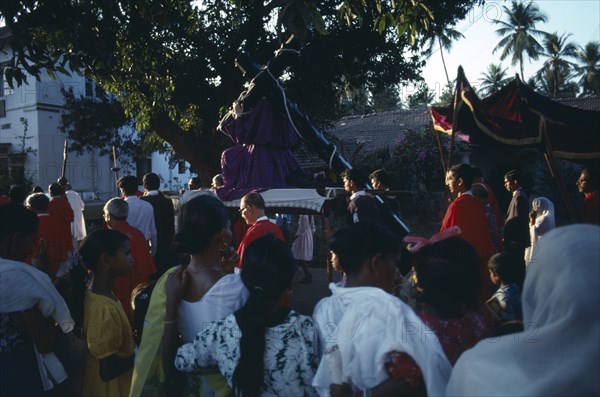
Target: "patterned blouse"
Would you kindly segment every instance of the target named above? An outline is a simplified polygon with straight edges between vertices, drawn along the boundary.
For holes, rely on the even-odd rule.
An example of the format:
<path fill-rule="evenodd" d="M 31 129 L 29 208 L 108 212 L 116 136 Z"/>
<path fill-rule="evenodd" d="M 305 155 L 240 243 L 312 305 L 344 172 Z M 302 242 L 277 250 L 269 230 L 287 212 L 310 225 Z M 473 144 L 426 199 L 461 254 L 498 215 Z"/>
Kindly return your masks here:
<path fill-rule="evenodd" d="M 291 311 L 285 321 L 271 328 L 267 328 L 264 362 L 265 370 L 263 396 L 318 396 L 311 384 L 318 365 L 318 329 L 313 320 L 309 317 Z M 204 368 L 217 365 L 230 386 L 240 355 L 240 346 L 241 331 L 233 313 L 222 320 L 207 324 L 196 337 L 193 343 L 185 344 L 178 349 L 175 365 L 179 371 L 188 372 L 196 372 Z"/>

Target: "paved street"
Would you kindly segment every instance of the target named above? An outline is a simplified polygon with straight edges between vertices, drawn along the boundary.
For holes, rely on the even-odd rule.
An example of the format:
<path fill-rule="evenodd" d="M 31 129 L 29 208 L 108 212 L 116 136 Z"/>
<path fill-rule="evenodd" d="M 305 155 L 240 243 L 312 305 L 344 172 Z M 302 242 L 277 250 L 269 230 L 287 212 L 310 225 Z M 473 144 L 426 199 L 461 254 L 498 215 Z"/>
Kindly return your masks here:
<path fill-rule="evenodd" d="M 327 278 L 327 273 L 325 268 L 308 268 L 313 276 L 311 284 L 296 284 L 291 295 L 291 307 L 302 314 L 312 316 L 314 307 L 319 300 L 324 297 L 330 295 Z M 334 282 L 341 280 L 341 273 L 334 272 Z M 300 280 L 303 276 L 302 270 L 299 270 L 299 278 Z"/>

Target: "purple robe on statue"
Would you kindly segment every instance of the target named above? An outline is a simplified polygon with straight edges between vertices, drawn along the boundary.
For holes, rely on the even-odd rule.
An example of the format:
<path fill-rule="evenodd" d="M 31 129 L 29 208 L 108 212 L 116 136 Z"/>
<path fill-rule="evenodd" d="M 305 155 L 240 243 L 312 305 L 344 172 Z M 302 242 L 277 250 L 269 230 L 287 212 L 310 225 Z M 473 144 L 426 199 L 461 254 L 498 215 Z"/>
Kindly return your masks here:
<path fill-rule="evenodd" d="M 221 158 L 222 174 L 224 185 L 216 191 L 221 200 L 231 200 L 239 198 L 252 191 L 261 191 L 274 188 L 298 187 L 290 184 L 291 180 L 300 177 L 307 178 L 290 150 L 299 138 L 289 121 L 273 113 L 272 106 L 268 100 L 262 99 L 249 113 L 235 119 L 224 126 L 224 131 L 236 145 L 223 151 Z"/>

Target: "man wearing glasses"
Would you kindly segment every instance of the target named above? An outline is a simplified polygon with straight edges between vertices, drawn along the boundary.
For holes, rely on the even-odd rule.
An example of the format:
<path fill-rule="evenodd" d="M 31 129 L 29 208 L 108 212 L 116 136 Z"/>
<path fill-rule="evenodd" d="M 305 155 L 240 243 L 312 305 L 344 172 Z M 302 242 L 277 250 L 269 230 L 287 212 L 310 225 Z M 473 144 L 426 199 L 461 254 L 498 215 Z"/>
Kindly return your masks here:
<path fill-rule="evenodd" d="M 234 271 L 238 274 L 241 270 L 242 262 L 245 249 L 255 240 L 267 234 L 274 234 L 276 238 L 285 241 L 283 234 L 277 225 L 269 220 L 265 213 L 265 203 L 263 197 L 258 193 L 252 192 L 247 194 L 241 199 L 239 212 L 244 220 L 250 227 L 241 241 L 237 251 L 239 258 L 239 262 Z"/>

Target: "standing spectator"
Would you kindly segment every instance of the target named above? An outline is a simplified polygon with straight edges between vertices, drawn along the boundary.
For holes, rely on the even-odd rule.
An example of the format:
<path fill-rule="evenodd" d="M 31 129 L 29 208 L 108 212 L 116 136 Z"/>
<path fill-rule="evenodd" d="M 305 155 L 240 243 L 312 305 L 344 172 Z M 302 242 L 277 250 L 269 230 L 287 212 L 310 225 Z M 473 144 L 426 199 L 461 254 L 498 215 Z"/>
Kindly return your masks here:
<path fill-rule="evenodd" d="M 128 175 L 118 179 L 117 184 L 129 206 L 128 218 L 127 219 L 128 223 L 142 232 L 146 241 L 150 242 L 150 250 L 153 256 L 157 249 L 157 233 L 154 216 L 154 210 L 151 204 L 142 200 L 137 196 L 138 186 L 136 176 Z"/>
<path fill-rule="evenodd" d="M 187 186 L 188 186 L 188 190 L 197 190 L 201 189 L 201 178 L 198 176 L 194 176 L 189 179 Z M 147 174 L 143 177 L 146 178 L 147 175 L 151 175 L 149 174 Z M 157 186 L 156 191 L 158 188 Z"/>
<path fill-rule="evenodd" d="M 544 197 L 537 197 L 532 202 L 532 209 L 530 213 L 530 222 L 529 226 L 530 236 L 530 245 L 525 252 L 525 262 L 527 266 L 530 262 L 535 254 L 535 248 L 536 244 L 542 235 L 555 228 L 555 222 L 554 205 L 550 200 Z"/>
<path fill-rule="evenodd" d="M 153 209 L 157 237 L 156 242 L 155 261 L 159 275 L 163 273 L 170 267 L 174 265 L 175 257 L 170 247 L 174 232 L 174 226 L 175 218 L 173 204 L 171 200 L 158 190 L 160 185 L 160 180 L 157 174 L 153 173 L 149 173 L 143 176 L 143 183 L 145 194 L 141 199 L 151 204 Z"/>
<path fill-rule="evenodd" d="M 501 241 L 500 237 L 501 233 L 501 229 L 498 224 L 498 219 L 489 199 L 490 198 L 489 193 L 484 184 L 480 183 L 472 183 L 471 190 L 474 197 L 478 198 L 484 208 L 485 213 L 488 224 L 489 232 L 493 243 L 494 253 L 501 251 Z"/>
<path fill-rule="evenodd" d="M 316 230 L 315 228 L 313 216 L 305 215 L 299 215 L 299 224 L 297 232 L 292 245 L 292 251 L 295 259 L 298 261 L 302 268 L 304 273 L 304 277 L 299 283 L 310 283 L 312 280 L 312 276 L 308 269 L 308 262 L 312 261 L 313 257 L 313 235 Z"/>
<path fill-rule="evenodd" d="M 178 349 L 174 366 L 181 372 L 196 372 L 205 367 L 217 366 L 236 396 L 318 396 L 311 384 L 318 364 L 318 351 L 317 326 L 311 318 L 299 314 L 282 304 L 292 285 L 296 267 L 288 245 L 272 236 L 262 236 L 249 246 L 244 257 L 241 278 L 249 293 L 249 298 L 243 307 L 221 320 L 205 324 L 192 342 L 185 344 Z M 167 283 L 167 307 L 176 309 L 182 295 L 186 277 L 185 272 L 170 273 Z"/>
<path fill-rule="evenodd" d="M 115 297 L 113 291 L 115 279 L 128 274 L 132 268 L 131 248 L 127 236 L 115 230 L 102 229 L 90 233 L 83 241 L 79 249 L 82 260 L 71 271 L 71 277 L 73 293 L 73 303 L 78 302 L 78 306 L 72 305 L 72 314 L 77 324 L 82 326 L 87 346 L 87 355 L 81 396 L 128 396 L 131 381 L 134 358 L 134 348 L 131 327 L 121 304 Z M 87 288 L 89 274 L 94 276 L 91 287 Z"/>
<path fill-rule="evenodd" d="M 484 208 L 477 198 L 475 198 L 471 190 L 473 177 L 471 165 L 461 163 L 451 167 L 446 176 L 446 184 L 452 194 L 457 194 L 458 196 L 449 206 L 443 219 L 440 232 L 455 226 L 459 226 L 461 230 L 461 237 L 472 245 L 476 250 L 481 260 L 485 263 L 494 251 L 487 219 Z"/>
<path fill-rule="evenodd" d="M 493 210 L 500 230 L 504 224 L 504 219 L 501 215 L 500 208 L 492 188 L 489 185 L 485 180 L 482 172 L 480 168 L 472 166 L 473 170 L 473 184 L 480 184 L 484 187 L 488 194 L 488 198 L 487 201 Z"/>
<path fill-rule="evenodd" d="M 250 226 L 239 245 L 238 249 L 239 263 L 236 272 L 240 272 L 243 261 L 243 256 L 246 249 L 254 240 L 267 234 L 274 234 L 276 238 L 285 241 L 283 234 L 278 226 L 269 220 L 265 213 L 265 202 L 260 193 L 252 192 L 247 194 L 241 199 L 239 212 L 246 223 Z"/>
<path fill-rule="evenodd" d="M 61 244 L 66 248 L 68 257 L 57 270 L 55 276 L 59 278 L 68 273 L 74 248 L 71 230 L 71 224 L 74 219 L 74 213 L 67 200 L 62 194 L 62 191 L 58 183 L 52 183 L 48 189 L 51 197 L 48 207 L 48 213 L 57 219 L 57 223 L 58 227 L 55 231 L 60 237 Z"/>
<path fill-rule="evenodd" d="M 12 202 L 4 189 L 5 188 L 0 187 L 0 206 L 10 203 Z"/>
<path fill-rule="evenodd" d="M 132 320 L 132 312 L 130 302 L 132 292 L 137 285 L 149 282 L 150 276 L 156 272 L 156 267 L 143 234 L 136 228 L 128 224 L 127 220 L 128 214 L 128 203 L 124 200 L 117 198 L 113 198 L 106 203 L 103 210 L 105 221 L 109 228 L 120 232 L 126 235 L 130 241 L 131 253 L 133 260 L 133 270 L 127 275 L 115 278 L 114 291 L 117 298 L 121 303 L 130 321 Z"/>
<path fill-rule="evenodd" d="M 577 181 L 577 187 L 580 193 L 584 194 L 584 200 L 581 212 L 581 222 L 586 223 L 600 225 L 600 196 L 598 192 L 598 183 L 597 176 L 588 168 L 582 170 L 579 178 Z"/>
<path fill-rule="evenodd" d="M 217 174 L 212 178 L 211 188 L 215 189 L 215 190 L 223 186 L 224 184 L 223 178 L 221 174 Z"/>
<path fill-rule="evenodd" d="M 600 227 L 592 225 L 571 225 L 552 230 L 539 241 L 537 260 L 528 267 L 522 297 L 524 331 L 480 342 L 461 356 L 454 367 L 445 395 L 454 396 L 600 396 L 600 383 L 597 378 L 600 371 L 600 322 L 598 318 L 600 302 L 598 295 L 600 288 Z"/>
<path fill-rule="evenodd" d="M 504 179 L 505 188 L 512 193 L 512 198 L 508 208 L 504 228 L 504 249 L 512 254 L 518 260 L 522 260 L 521 280 L 517 283 L 522 287 L 525 274 L 525 249 L 530 245 L 529 228 L 529 207 L 528 198 L 521 184 L 522 178 L 521 173 L 515 169 L 505 174 Z"/>
<path fill-rule="evenodd" d="M 347 169 L 342 173 L 342 177 L 344 184 L 345 191 L 351 194 L 348 209 L 351 216 L 352 223 L 356 223 L 360 221 L 373 220 L 377 220 L 379 217 L 379 209 L 374 198 L 365 191 L 365 187 L 367 179 L 364 173 L 357 169 Z"/>
<path fill-rule="evenodd" d="M 372 172 L 369 176 L 370 181 L 372 186 L 374 190 L 380 190 L 389 191 L 392 184 L 392 178 L 384 169 L 379 169 Z M 398 213 L 400 208 L 395 196 L 391 195 L 383 195 L 382 199 L 389 207 L 393 212 Z"/>
<path fill-rule="evenodd" d="M 59 178 L 58 182 L 74 213 L 74 220 L 71 225 L 72 237 L 75 243 L 81 241 L 87 235 L 83 212 L 85 207 L 85 204 L 78 193 L 72 189 L 66 178 Z"/>
<path fill-rule="evenodd" d="M 27 197 L 27 207 L 37 215 L 39 223 L 38 231 L 32 257 L 32 264 L 39 269 L 47 272 L 53 277 L 57 273 L 58 269 L 68 267 L 69 264 L 62 263 L 69 258 L 69 250 L 70 245 L 64 240 L 64 236 L 57 232 L 62 226 L 62 221 L 54 216 L 48 213 L 49 199 L 44 193 L 36 193 Z"/>
<path fill-rule="evenodd" d="M 10 187 L 8 195 L 11 202 L 15 204 L 23 206 L 25 204 L 25 200 L 27 196 L 27 191 L 23 185 L 22 185 L 15 184 Z"/>
<path fill-rule="evenodd" d="M 501 324 L 508 321 L 522 321 L 521 296 L 521 290 L 516 283 L 519 277 L 518 270 L 518 263 L 510 253 L 504 252 L 495 254 L 491 257 L 488 263 L 488 267 L 491 281 L 499 288 L 492 297 L 486 304 L 495 316 L 497 321 Z"/>
<path fill-rule="evenodd" d="M 7 204 L 0 207 L 0 392 L 4 396 L 41 396 L 56 384 L 64 381 L 68 377 L 61 363 L 53 353 L 55 334 L 47 318 L 52 317 L 52 323 L 58 323 L 65 333 L 72 331 L 74 324 L 64 300 L 56 290 L 47 275 L 24 262 L 27 256 L 31 254 L 38 227 L 38 218 L 34 213 L 26 209 L 21 205 Z"/>

